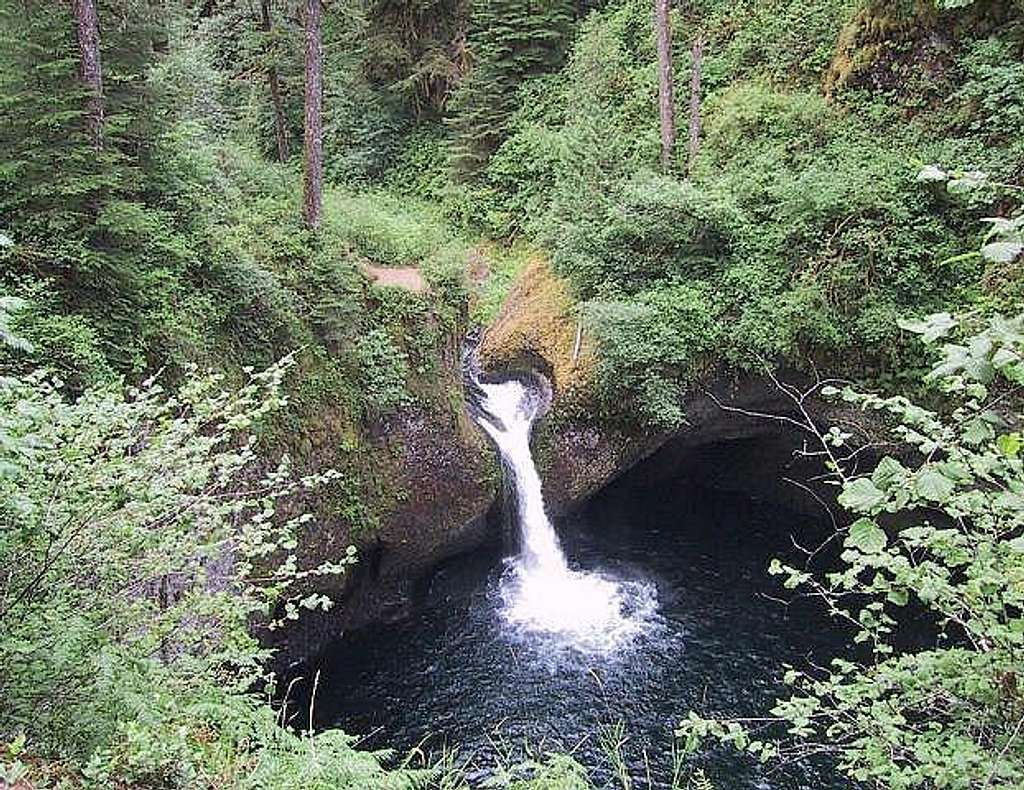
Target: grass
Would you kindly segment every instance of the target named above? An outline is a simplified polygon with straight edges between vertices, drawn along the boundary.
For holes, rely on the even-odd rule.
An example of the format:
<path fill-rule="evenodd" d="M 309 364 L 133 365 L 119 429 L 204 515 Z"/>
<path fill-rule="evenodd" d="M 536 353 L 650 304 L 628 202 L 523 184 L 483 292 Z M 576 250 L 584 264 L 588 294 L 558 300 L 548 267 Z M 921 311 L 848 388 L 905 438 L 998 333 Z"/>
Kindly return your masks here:
<path fill-rule="evenodd" d="M 456 239 L 450 228 L 441 217 L 426 204 L 411 198 L 399 198 L 382 191 L 354 192 L 334 189 L 324 197 L 324 233 L 326 238 L 344 243 L 354 252 L 379 265 L 392 266 L 417 266 L 449 247 Z"/>
<path fill-rule="evenodd" d="M 519 244 L 507 248 L 493 245 L 480 245 L 471 252 L 469 275 L 476 288 L 470 307 L 470 315 L 472 322 L 488 327 L 495 322 L 518 277 L 534 252 L 525 245 Z"/>

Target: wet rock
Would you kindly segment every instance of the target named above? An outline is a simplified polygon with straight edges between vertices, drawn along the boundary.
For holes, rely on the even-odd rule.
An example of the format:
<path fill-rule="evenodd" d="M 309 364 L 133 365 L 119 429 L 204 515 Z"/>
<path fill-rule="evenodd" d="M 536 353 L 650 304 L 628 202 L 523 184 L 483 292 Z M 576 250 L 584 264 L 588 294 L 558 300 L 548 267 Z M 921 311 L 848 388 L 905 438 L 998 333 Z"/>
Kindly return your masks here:
<path fill-rule="evenodd" d="M 449 557 L 500 540 L 500 529 L 487 517 L 499 486 L 497 466 L 491 451 L 472 424 L 461 401 L 461 387 L 450 371 L 439 388 L 443 397 L 411 405 L 365 428 L 362 447 L 349 466 L 360 482 L 360 490 L 350 499 L 329 497 L 313 503 L 320 514 L 316 525 L 301 537 L 299 551 L 301 566 L 308 567 L 341 557 L 349 544 L 358 547 L 358 561 L 344 576 L 318 580 L 316 591 L 327 594 L 336 604 L 327 612 L 304 612 L 299 620 L 266 637 L 278 651 L 277 664 L 285 666 L 313 655 L 346 630 L 370 624 L 400 620 L 413 612 L 417 586 L 432 568 Z M 315 448 L 304 463 L 316 467 L 330 466 L 333 447 L 325 444 Z M 366 512 L 349 513 L 357 502 Z"/>

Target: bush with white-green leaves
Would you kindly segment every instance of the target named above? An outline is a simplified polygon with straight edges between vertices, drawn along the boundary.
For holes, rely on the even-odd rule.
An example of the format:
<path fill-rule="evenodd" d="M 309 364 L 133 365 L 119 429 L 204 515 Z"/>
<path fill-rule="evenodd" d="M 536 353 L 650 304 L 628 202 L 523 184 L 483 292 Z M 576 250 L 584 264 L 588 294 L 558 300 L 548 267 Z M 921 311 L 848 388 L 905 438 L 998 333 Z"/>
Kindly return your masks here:
<path fill-rule="evenodd" d="M 773 561 L 769 572 L 781 577 L 785 587 L 818 598 L 837 622 L 849 630 L 857 647 L 823 667 L 786 667 L 783 680 L 792 690 L 762 719 L 713 720 L 691 712 L 677 732 L 691 750 L 707 737 L 718 738 L 765 760 L 790 759 L 812 753 L 832 754 L 842 772 L 874 788 L 1024 788 L 1024 440 L 1022 436 L 1021 389 L 1024 384 L 1024 318 L 996 318 L 979 327 L 974 321 L 941 314 L 902 326 L 932 344 L 942 343 L 937 363 L 927 378 L 942 391 L 943 409 L 933 412 L 901 396 L 887 397 L 825 386 L 823 394 L 892 419 L 896 436 L 909 452 L 883 458 L 868 472 L 856 472 L 849 434 L 842 431 L 817 432 L 830 474 L 842 490 L 838 501 L 853 517 L 839 533 L 843 551 L 834 569 L 824 573 Z M 910 609 L 927 614 L 935 629 L 935 641 L 923 649 L 899 649 L 896 641 Z"/>
<path fill-rule="evenodd" d="M 337 730 L 314 736 L 303 721 L 283 728 L 269 702 L 271 678 L 265 674 L 266 652 L 252 634 L 253 621 L 295 618 L 303 608 L 330 607 L 327 597 L 296 592 L 323 575 L 340 573 L 355 560 L 354 549 L 316 567 L 300 567 L 295 555 L 297 531 L 312 518 L 294 505 L 339 475 L 331 470 L 303 476 L 292 472 L 287 456 L 271 466 L 259 457 L 255 436 L 267 415 L 283 404 L 281 382 L 292 361 L 287 359 L 232 389 L 215 376 L 194 376 L 173 393 L 153 379 L 136 388 L 94 389 L 72 400 L 46 372 L 0 379 L 0 672 L 0 772 L 46 786 L 236 788 L 361 788 L 417 786 L 427 779 L 424 773 L 384 770 L 379 755 L 355 750 L 354 739 Z"/>

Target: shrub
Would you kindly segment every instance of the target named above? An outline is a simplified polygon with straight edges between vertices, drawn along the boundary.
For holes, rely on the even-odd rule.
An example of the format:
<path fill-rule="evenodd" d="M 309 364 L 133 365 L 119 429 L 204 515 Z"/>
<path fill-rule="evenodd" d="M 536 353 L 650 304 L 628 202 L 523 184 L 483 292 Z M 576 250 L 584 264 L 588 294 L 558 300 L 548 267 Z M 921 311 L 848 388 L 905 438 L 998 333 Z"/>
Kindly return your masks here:
<path fill-rule="evenodd" d="M 972 130 L 993 141 L 1012 141 L 1024 124 L 1024 108 L 1019 98 L 1019 87 L 1024 77 L 1024 68 L 1014 51 L 1014 46 L 1009 42 L 994 38 L 973 42 L 961 62 L 967 77 L 957 96 L 965 105 L 964 112 Z"/>
<path fill-rule="evenodd" d="M 331 602 L 319 594 L 297 594 L 296 582 L 342 571 L 354 558 L 354 549 L 311 569 L 296 566 L 296 532 L 312 518 L 287 503 L 339 476 L 333 470 L 296 478 L 286 457 L 270 467 L 259 458 L 252 433 L 283 401 L 281 385 L 288 359 L 232 391 L 217 377 L 194 377 L 170 396 L 154 380 L 126 391 L 116 387 L 91 389 L 76 400 L 67 400 L 53 381 L 40 373 L 4 379 L 0 388 L 0 555 L 5 571 L 0 587 L 0 657 L 6 669 L 0 681 L 0 735 L 6 743 L 21 732 L 33 754 L 64 761 L 66 774 L 89 785 L 268 788 L 353 788 L 409 786 L 417 774 L 384 772 L 376 755 L 355 752 L 352 739 L 338 731 L 316 736 L 282 729 L 262 694 L 266 653 L 249 631 L 254 619 L 295 618 L 302 608 L 327 608 Z"/>
<path fill-rule="evenodd" d="M 824 432 L 809 420 L 801 426 L 815 438 L 831 479 L 842 487 L 838 502 L 856 518 L 830 538 L 843 541 L 839 563 L 828 572 L 773 563 L 768 572 L 783 577 L 785 586 L 820 600 L 867 652 L 848 651 L 825 666 L 785 669 L 784 681 L 794 692 L 778 700 L 771 712 L 780 729 L 751 732 L 742 721 L 713 721 L 692 713 L 678 731 L 692 750 L 708 734 L 767 760 L 808 751 L 833 754 L 842 770 L 854 780 L 891 788 L 942 787 L 950 788 L 1017 787 L 1024 772 L 1024 702 L 1017 680 L 1024 657 L 1024 503 L 1024 445 L 1019 428 L 1024 418 L 1014 391 L 1024 383 L 1024 320 L 996 318 L 960 342 L 946 343 L 927 380 L 942 387 L 946 401 L 941 412 L 928 411 L 902 396 L 888 397 L 825 386 L 821 393 L 895 420 L 895 435 L 910 451 L 897 457 L 887 456 L 865 472 L 857 468 L 861 447 L 850 446 L 851 435 L 837 427 Z M 925 612 L 938 633 L 933 645 L 900 648 L 899 630 L 909 608 Z M 958 328 L 958 322 L 947 313 L 902 325 L 932 345 Z"/>
<path fill-rule="evenodd" d="M 706 356 L 719 342 L 719 328 L 715 302 L 706 289 L 688 284 L 674 284 L 638 294 L 628 301 L 594 301 L 586 306 L 588 321 L 600 345 L 600 383 L 605 408 L 614 414 L 629 414 L 622 407 L 623 398 L 630 399 L 636 410 L 639 423 L 665 429 L 677 427 L 682 420 L 680 382 L 693 377 L 704 363 Z"/>
<path fill-rule="evenodd" d="M 416 265 L 450 239 L 448 230 L 431 216 L 429 210 L 419 206 L 409 206 L 408 202 L 385 194 L 373 193 L 356 195 L 337 192 L 327 196 L 325 211 L 325 233 L 347 242 L 355 252 L 377 264 L 392 266 Z"/>
<path fill-rule="evenodd" d="M 357 338 L 355 351 L 359 366 L 360 386 L 364 407 L 371 416 L 379 416 L 387 414 L 410 401 L 406 388 L 406 382 L 409 372 L 408 358 L 392 341 L 387 331 L 383 329 L 374 329 Z"/>

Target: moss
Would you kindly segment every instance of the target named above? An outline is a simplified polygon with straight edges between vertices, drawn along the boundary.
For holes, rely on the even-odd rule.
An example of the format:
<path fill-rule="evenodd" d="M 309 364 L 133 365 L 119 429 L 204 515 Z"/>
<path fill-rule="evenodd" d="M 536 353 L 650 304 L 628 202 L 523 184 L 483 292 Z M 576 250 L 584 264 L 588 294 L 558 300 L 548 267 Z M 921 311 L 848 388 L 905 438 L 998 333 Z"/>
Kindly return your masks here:
<path fill-rule="evenodd" d="M 579 317 L 579 306 L 566 281 L 554 274 L 548 259 L 536 253 L 530 259 L 516 280 L 497 319 L 487 331 L 481 350 L 482 360 L 487 367 L 510 367 L 528 360 L 541 360 L 548 369 L 544 371 L 552 377 L 557 396 L 563 399 L 574 400 L 586 394 L 593 383 L 596 360 L 594 339 L 582 327 Z"/>
<path fill-rule="evenodd" d="M 840 30 L 833 59 L 824 77 L 824 88 L 826 95 L 831 96 L 846 87 L 855 83 L 867 73 L 893 48 L 905 42 L 916 30 L 930 27 L 935 21 L 934 5 L 924 2 L 884 2 L 880 0 L 872 0 L 858 10 Z"/>
<path fill-rule="evenodd" d="M 472 322 L 486 326 L 494 323 L 519 275 L 535 252 L 524 244 L 515 244 L 510 247 L 500 247 L 492 243 L 481 243 L 472 248 L 467 256 L 466 273 L 470 285 L 469 302 L 469 311 Z"/>

